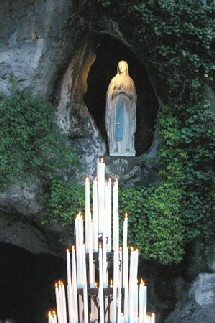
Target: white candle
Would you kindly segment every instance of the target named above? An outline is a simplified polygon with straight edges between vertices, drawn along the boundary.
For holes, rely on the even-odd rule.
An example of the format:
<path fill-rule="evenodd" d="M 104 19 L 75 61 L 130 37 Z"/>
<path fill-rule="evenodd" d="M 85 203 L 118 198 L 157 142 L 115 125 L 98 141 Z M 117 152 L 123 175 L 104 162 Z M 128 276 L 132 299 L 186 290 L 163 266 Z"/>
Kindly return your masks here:
<path fill-rule="evenodd" d="M 127 242 L 128 226 L 128 214 L 126 211 L 123 224 L 123 248 L 124 250 L 127 246 Z"/>
<path fill-rule="evenodd" d="M 62 317 L 61 308 L 61 304 L 58 285 L 56 282 L 55 287 L 55 292 L 56 298 L 57 310 L 58 322 L 61 323 L 62 323 Z"/>
<path fill-rule="evenodd" d="M 94 251 L 97 252 L 98 250 L 98 183 L 96 179 L 93 182 L 93 227 L 94 245 Z"/>
<path fill-rule="evenodd" d="M 101 245 L 99 245 L 99 295 L 100 311 L 100 322 L 103 323 L 104 323 L 104 309 L 103 292 L 103 267 L 102 250 Z"/>
<path fill-rule="evenodd" d="M 60 312 L 62 319 L 62 323 L 67 323 L 67 316 L 66 305 L 65 292 L 64 285 L 60 280 L 59 283 L 59 294 Z"/>
<path fill-rule="evenodd" d="M 152 313 L 151 318 L 151 323 L 155 323 L 155 315 L 156 314 Z"/>
<path fill-rule="evenodd" d="M 138 281 L 136 281 L 136 283 L 134 285 L 134 317 L 137 318 L 138 318 Z"/>
<path fill-rule="evenodd" d="M 129 283 L 129 320 L 131 323 L 134 317 L 134 299 L 135 295 L 134 290 L 134 270 L 135 260 L 135 256 L 133 248 L 131 248 L 130 261 L 130 266 Z"/>
<path fill-rule="evenodd" d="M 104 225 L 103 232 L 103 245 L 102 243 L 103 251 L 103 258 L 102 256 L 103 262 L 103 288 L 106 288 L 107 286 L 107 277 L 106 273 L 107 263 L 106 258 L 107 260 L 106 253 L 106 229 Z"/>
<path fill-rule="evenodd" d="M 72 288 L 71 284 L 68 284 L 67 287 L 67 298 L 68 302 L 69 318 L 69 322 L 72 323 L 73 323 L 73 305 L 72 292 Z"/>
<path fill-rule="evenodd" d="M 47 321 L 50 323 L 52 323 L 52 315 L 50 311 L 49 310 L 48 316 L 49 320 Z"/>
<path fill-rule="evenodd" d="M 141 282 L 139 286 L 139 323 L 145 323 L 146 311 L 146 287 L 144 283 L 143 279 L 141 279 Z"/>
<path fill-rule="evenodd" d="M 122 251 L 122 247 L 120 247 L 119 250 L 119 271 L 118 276 L 119 274 L 118 278 L 119 276 L 118 280 L 119 278 L 119 285 L 118 283 L 119 288 L 122 288 L 122 274 L 123 264 Z"/>
<path fill-rule="evenodd" d="M 57 317 L 55 312 L 53 310 L 53 323 L 57 323 Z"/>
<path fill-rule="evenodd" d="M 113 299 L 112 304 L 113 302 L 112 322 L 115 323 L 117 322 L 117 293 L 118 281 L 118 277 L 119 259 L 118 250 L 116 250 L 114 251 L 113 262 Z"/>
<path fill-rule="evenodd" d="M 113 250 L 118 250 L 119 246 L 119 228 L 118 211 L 118 180 L 116 179 L 113 186 Z"/>
<path fill-rule="evenodd" d="M 83 289 L 84 303 L 84 321 L 85 323 L 89 323 L 88 320 L 88 295 L 87 284 L 85 284 Z"/>
<path fill-rule="evenodd" d="M 67 251 L 67 284 L 70 285 L 71 285 L 71 263 L 70 252 L 68 248 Z"/>
<path fill-rule="evenodd" d="M 88 253 L 89 249 L 88 245 L 89 239 L 89 228 L 91 219 L 90 210 L 90 181 L 88 177 L 86 177 L 85 182 L 85 240 L 86 250 Z"/>
<path fill-rule="evenodd" d="M 103 160 L 103 158 L 101 158 L 98 164 L 98 201 L 99 219 L 99 233 L 103 233 L 104 224 L 103 226 L 104 220 L 104 214 L 105 210 L 104 205 L 104 195 L 105 187 L 104 189 L 105 181 L 105 164 Z"/>
<path fill-rule="evenodd" d="M 90 288 L 93 288 L 94 286 L 94 272 L 93 255 L 93 244 L 92 242 L 93 238 L 92 233 L 89 238 L 90 242 L 89 240 L 89 280 Z M 90 223 L 91 227 L 93 227 L 93 223 L 92 222 Z"/>
<path fill-rule="evenodd" d="M 118 295 L 117 299 L 118 311 L 118 319 L 120 322 L 121 314 L 121 288 L 122 287 L 118 286 Z"/>
<path fill-rule="evenodd" d="M 121 315 L 120 322 L 123 323 L 125 322 L 125 318 L 122 312 Z"/>
<path fill-rule="evenodd" d="M 123 250 L 123 279 L 124 297 L 124 312 L 125 322 L 128 322 L 128 247 L 124 249 Z"/>
<path fill-rule="evenodd" d="M 73 309 L 73 313 L 74 319 L 78 317 L 77 299 L 77 278 L 76 265 L 75 248 L 76 247 L 72 246 L 72 291 Z"/>
<path fill-rule="evenodd" d="M 111 207 L 112 205 L 111 200 L 112 196 L 112 192 L 111 188 L 112 188 L 111 182 L 111 178 L 109 178 L 107 184 L 105 188 L 106 189 L 105 194 L 105 202 L 106 220 L 106 225 L 107 229 L 106 230 L 106 234 L 108 241 L 107 240 L 108 246 L 107 245 L 108 252 L 111 252 L 111 241 L 112 237 L 111 232 Z"/>

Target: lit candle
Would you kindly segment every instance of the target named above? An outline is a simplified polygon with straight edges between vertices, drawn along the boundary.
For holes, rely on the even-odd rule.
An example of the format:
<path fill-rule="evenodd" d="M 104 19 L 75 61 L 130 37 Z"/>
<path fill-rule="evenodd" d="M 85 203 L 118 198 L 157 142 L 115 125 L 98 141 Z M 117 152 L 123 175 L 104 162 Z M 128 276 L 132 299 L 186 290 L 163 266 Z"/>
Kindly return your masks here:
<path fill-rule="evenodd" d="M 134 285 L 134 317 L 137 318 L 138 318 L 138 279 Z"/>
<path fill-rule="evenodd" d="M 118 211 L 118 180 L 116 179 L 113 186 L 113 250 L 117 250 L 118 252 L 119 244 L 119 228 Z"/>
<path fill-rule="evenodd" d="M 125 322 L 127 323 L 128 321 L 128 248 L 127 246 L 124 250 L 123 248 L 123 279 L 124 297 L 124 314 Z"/>
<path fill-rule="evenodd" d="M 122 312 L 121 315 L 120 322 L 123 323 L 125 322 L 125 318 Z"/>
<path fill-rule="evenodd" d="M 67 251 L 67 284 L 70 285 L 71 285 L 71 263 L 70 252 L 68 248 Z"/>
<path fill-rule="evenodd" d="M 72 286 L 73 285 L 69 284 L 67 286 L 67 298 L 68 302 L 69 318 L 69 322 L 72 323 L 73 323 L 73 306 L 72 291 Z"/>
<path fill-rule="evenodd" d="M 104 309 L 103 292 L 103 266 L 102 253 L 102 249 L 100 244 L 99 246 L 99 281 L 99 294 L 100 310 L 100 323 L 104 323 Z"/>
<path fill-rule="evenodd" d="M 118 283 L 119 288 L 122 288 L 122 274 L 123 264 L 122 251 L 122 247 L 120 247 L 119 250 L 119 275 L 118 280 L 119 278 L 119 285 Z"/>
<path fill-rule="evenodd" d="M 117 295 L 118 279 L 118 275 L 119 259 L 118 250 L 116 250 L 114 251 L 113 260 L 113 299 L 112 304 L 113 302 L 112 318 L 112 322 L 115 323 L 117 322 L 117 310 L 116 312 L 117 306 Z"/>
<path fill-rule="evenodd" d="M 135 298 L 134 286 L 135 282 L 134 279 L 135 273 L 134 275 L 135 268 L 134 270 L 135 262 L 135 256 L 133 248 L 131 248 L 130 261 L 130 266 L 129 283 L 129 321 L 133 322 L 132 321 L 134 317 L 134 296 Z"/>
<path fill-rule="evenodd" d="M 49 323 L 52 323 L 52 315 L 50 311 L 49 311 L 48 315 L 49 321 L 48 319 Z"/>
<path fill-rule="evenodd" d="M 55 311 L 53 311 L 53 323 L 57 323 L 57 317 Z"/>
<path fill-rule="evenodd" d="M 121 315 L 121 288 L 118 284 L 118 295 L 117 299 L 118 313 L 118 317 L 120 321 Z"/>
<path fill-rule="evenodd" d="M 126 211 L 123 224 L 123 248 L 124 250 L 127 246 L 127 241 L 128 225 L 128 214 Z"/>
<path fill-rule="evenodd" d="M 56 298 L 57 310 L 58 322 L 61 323 L 62 323 L 62 319 L 61 304 L 60 298 L 58 285 L 59 284 L 55 283 L 55 292 Z"/>
<path fill-rule="evenodd" d="M 60 306 L 60 310 L 62 317 L 62 323 L 67 323 L 67 316 L 66 305 L 65 292 L 64 285 L 60 280 L 59 282 L 59 292 Z"/>
<path fill-rule="evenodd" d="M 106 273 L 107 263 L 106 259 L 107 259 L 106 255 L 106 251 L 107 247 L 106 246 L 106 228 L 104 224 L 103 231 L 103 245 L 102 243 L 103 251 L 103 269 L 102 267 L 103 271 L 103 288 L 106 288 L 107 286 L 107 277 Z"/>
<path fill-rule="evenodd" d="M 151 323 L 155 323 L 155 315 L 156 314 L 152 313 L 151 318 Z"/>
<path fill-rule="evenodd" d="M 86 250 L 88 253 L 89 249 L 88 245 L 89 239 L 89 228 L 91 219 L 90 210 L 90 182 L 89 177 L 86 177 L 85 182 L 85 240 Z"/>
<path fill-rule="evenodd" d="M 107 244 L 108 242 L 108 252 L 111 252 L 111 241 L 112 237 L 111 232 L 111 208 L 112 202 L 111 204 L 112 196 L 112 189 L 111 191 L 112 186 L 111 182 L 111 178 L 109 178 L 107 184 L 105 188 L 106 188 L 105 195 L 105 202 L 106 220 L 106 224 L 107 228 L 106 233 L 108 239 Z"/>
<path fill-rule="evenodd" d="M 141 282 L 139 286 L 139 323 L 145 323 L 146 313 L 146 287 L 144 283 L 143 279 L 141 279 Z"/>
<path fill-rule="evenodd" d="M 105 181 L 105 164 L 103 158 L 101 158 L 98 164 L 98 201 L 99 219 L 99 233 L 103 233 L 103 229 L 104 229 L 103 225 L 104 219 L 104 214 L 105 210 L 104 205 L 104 193 L 105 187 L 104 189 Z"/>
<path fill-rule="evenodd" d="M 89 244 L 89 280 L 90 288 L 93 288 L 94 286 L 94 272 L 93 255 L 93 244 L 92 242 L 93 238 L 92 233 L 89 238 L 90 239 Z M 90 224 L 92 228 L 93 224 L 93 223 L 91 222 Z"/>
<path fill-rule="evenodd" d="M 73 312 L 74 318 L 78 319 L 77 318 L 78 316 L 77 301 L 77 280 L 76 263 L 75 248 L 76 247 L 72 246 L 72 294 L 73 308 Z"/>
<path fill-rule="evenodd" d="M 85 284 L 83 289 L 84 303 L 84 322 L 87 323 L 88 323 L 88 295 L 87 284 Z"/>
<path fill-rule="evenodd" d="M 96 179 L 93 182 L 93 227 L 94 245 L 94 251 L 97 252 L 98 252 L 98 183 Z"/>

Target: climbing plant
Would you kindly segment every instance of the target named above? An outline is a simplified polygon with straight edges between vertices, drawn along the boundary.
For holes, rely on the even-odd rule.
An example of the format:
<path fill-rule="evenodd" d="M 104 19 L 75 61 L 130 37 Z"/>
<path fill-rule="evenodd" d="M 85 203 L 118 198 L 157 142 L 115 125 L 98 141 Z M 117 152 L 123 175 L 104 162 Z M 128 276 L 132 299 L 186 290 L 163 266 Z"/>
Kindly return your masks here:
<path fill-rule="evenodd" d="M 215 90 L 214 81 L 215 66 L 214 62 L 215 52 L 215 22 L 213 18 L 215 13 L 215 3 L 211 1 L 195 1 L 183 0 L 179 2 L 172 0 L 150 0 L 142 1 L 136 0 L 131 2 L 124 0 L 118 2 L 114 1 L 100 0 L 101 6 L 104 14 L 117 19 L 124 33 L 132 40 L 152 79 L 160 99 L 160 108 L 157 123 L 159 128 L 160 146 L 159 154 L 160 160 L 160 184 L 151 192 L 148 198 L 150 217 L 142 221 L 142 215 L 147 213 L 142 209 L 141 216 L 134 220 L 139 226 L 137 232 L 130 231 L 144 250 L 151 250 L 145 257 L 158 259 L 164 262 L 178 261 L 182 256 L 184 243 L 197 238 L 203 242 L 204 250 L 214 239 L 215 226 L 214 213 L 215 177 L 214 173 L 215 141 L 215 121 L 214 108 L 206 99 L 205 92 L 209 89 Z M 147 231 L 150 236 L 149 240 L 149 249 L 145 248 Z M 147 223 L 151 225 L 150 230 L 141 230 Z"/>
<path fill-rule="evenodd" d="M 78 166 L 78 161 L 75 155 L 75 149 L 70 146 L 65 136 L 56 125 L 55 109 L 50 103 L 27 92 L 15 89 L 11 96 L 1 98 L 0 107 L 0 180 L 1 189 L 6 189 L 9 184 L 32 180 L 35 176 L 39 177 L 48 183 L 49 180 L 54 177 L 71 173 L 72 166 Z"/>
<path fill-rule="evenodd" d="M 159 154 L 159 185 L 120 190 L 119 198 L 120 216 L 126 209 L 129 213 L 129 242 L 139 247 L 145 259 L 152 259 L 168 264 L 181 261 L 187 241 L 201 240 L 205 250 L 214 239 L 215 225 L 214 215 L 215 181 L 214 162 L 215 158 L 215 121 L 214 108 L 206 99 L 205 93 L 208 89 L 215 90 L 214 80 L 215 68 L 214 60 L 215 54 L 215 3 L 211 0 L 203 1 L 177 0 L 132 0 L 95 0 L 85 3 L 78 13 L 88 20 L 101 15 L 118 22 L 120 29 L 132 44 L 146 68 L 156 89 L 160 105 L 157 121 L 160 141 Z M 24 173 L 31 174 L 38 174 L 44 178 L 49 177 L 48 205 L 44 220 L 65 225 L 71 224 L 71 219 L 77 210 L 83 208 L 83 186 L 79 188 L 69 181 L 65 182 L 56 171 L 75 163 L 74 154 L 65 152 L 70 148 L 54 125 L 53 107 L 46 103 L 24 92 L 16 92 L 11 98 L 4 98 L 0 105 L 1 165 L 1 183 L 5 184 Z"/>
<path fill-rule="evenodd" d="M 120 216 L 126 209 L 129 213 L 129 242 L 139 247 L 144 258 L 157 260 L 165 264 L 182 261 L 186 241 L 201 240 L 205 249 L 214 239 L 215 226 L 214 219 L 214 197 L 215 177 L 214 173 L 215 123 L 214 111 L 205 96 L 205 90 L 209 88 L 214 90 L 215 24 L 213 17 L 215 13 L 215 5 L 213 1 L 163 0 L 130 1 L 126 0 L 117 1 L 113 0 L 94 0 L 89 6 L 86 2 L 79 12 L 87 21 L 97 14 L 117 21 L 122 31 L 133 45 L 144 63 L 158 94 L 160 106 L 157 122 L 159 130 L 160 145 L 159 152 L 159 185 L 120 190 L 119 197 Z M 65 209 L 70 209 L 68 199 L 68 191 L 71 197 L 73 190 L 67 189 L 67 194 L 60 194 L 62 198 L 68 202 Z M 60 208 L 57 206 L 54 212 L 58 213 Z M 68 223 L 67 215 L 62 220 Z M 61 190 L 56 190 L 58 195 Z"/>

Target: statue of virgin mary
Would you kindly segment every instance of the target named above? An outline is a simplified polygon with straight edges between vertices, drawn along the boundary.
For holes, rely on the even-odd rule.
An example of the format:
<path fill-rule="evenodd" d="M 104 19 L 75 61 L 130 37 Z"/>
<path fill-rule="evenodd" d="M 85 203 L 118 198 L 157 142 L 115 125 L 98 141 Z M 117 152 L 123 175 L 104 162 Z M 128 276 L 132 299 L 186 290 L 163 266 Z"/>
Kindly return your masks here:
<path fill-rule="evenodd" d="M 120 61 L 118 64 L 117 72 L 116 76 L 112 78 L 111 82 L 109 85 L 106 97 L 105 124 L 106 129 L 108 137 L 109 147 L 109 156 L 135 156 L 136 154 L 134 144 L 134 137 L 136 130 L 136 92 L 134 83 L 132 79 L 128 73 L 128 64 L 124 61 Z"/>

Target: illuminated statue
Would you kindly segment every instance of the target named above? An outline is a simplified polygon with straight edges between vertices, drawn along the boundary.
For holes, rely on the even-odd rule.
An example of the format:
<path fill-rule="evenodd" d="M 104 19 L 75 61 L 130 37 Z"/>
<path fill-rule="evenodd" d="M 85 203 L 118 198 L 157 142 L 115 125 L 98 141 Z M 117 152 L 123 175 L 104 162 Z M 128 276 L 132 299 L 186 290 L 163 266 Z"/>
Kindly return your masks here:
<path fill-rule="evenodd" d="M 109 156 L 135 156 L 136 154 L 134 146 L 134 137 L 136 130 L 136 93 L 135 86 L 133 81 L 130 77 L 128 73 L 128 64 L 124 61 L 120 61 L 118 64 L 117 72 L 116 76 L 112 78 L 111 82 L 108 88 L 106 100 L 105 123 L 106 130 L 108 135 L 109 147 Z"/>

